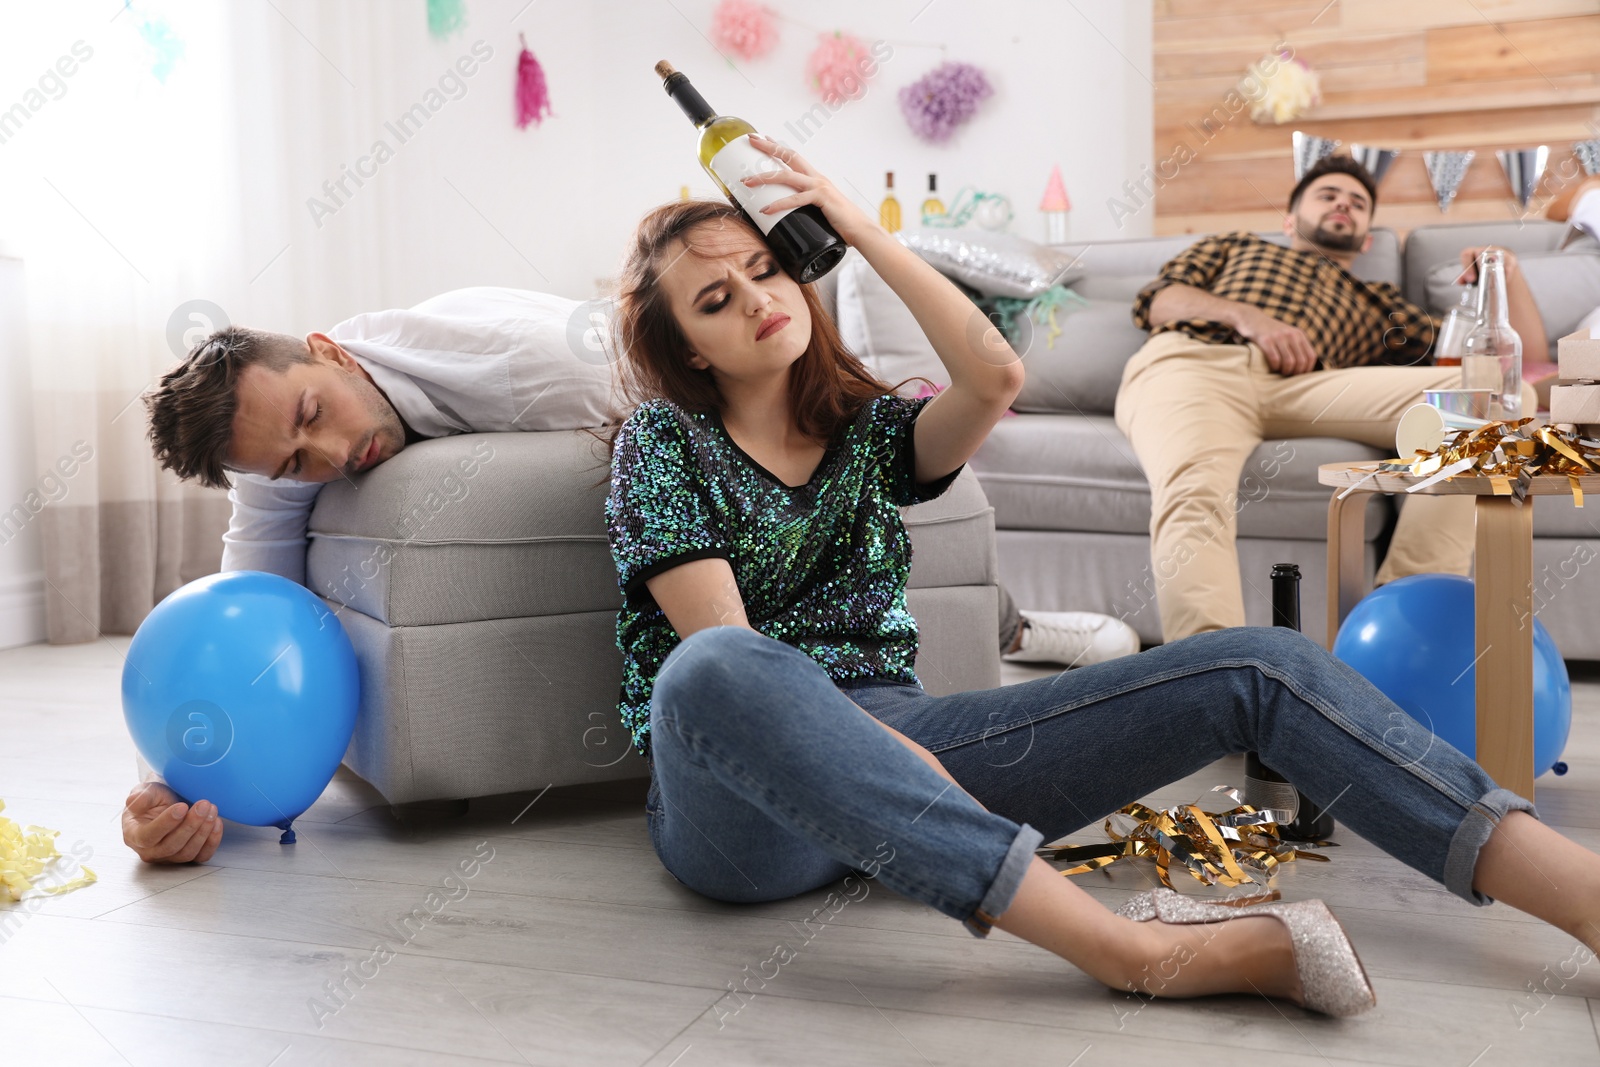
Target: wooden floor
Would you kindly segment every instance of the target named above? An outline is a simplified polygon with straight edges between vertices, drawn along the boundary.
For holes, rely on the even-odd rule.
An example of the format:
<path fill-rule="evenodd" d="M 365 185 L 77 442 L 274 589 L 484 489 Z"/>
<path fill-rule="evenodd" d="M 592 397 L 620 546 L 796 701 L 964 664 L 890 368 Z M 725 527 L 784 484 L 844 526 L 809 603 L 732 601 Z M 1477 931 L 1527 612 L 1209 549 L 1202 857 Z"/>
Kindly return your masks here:
<path fill-rule="evenodd" d="M 134 764 L 117 700 L 123 640 L 0 651 L 0 792 L 13 819 L 60 829 L 62 848 L 91 847 L 99 884 L 40 904 L 0 906 L 0 1061 L 9 1064 L 425 1064 L 478 1062 L 589 1065 L 902 1064 L 1381 1063 L 1436 1067 L 1599 1063 L 1600 967 L 1564 935 L 1501 904 L 1478 910 L 1344 831 L 1331 864 L 1293 863 L 1278 878 L 1285 899 L 1325 898 L 1347 927 L 1379 992 L 1377 1009 L 1341 1023 L 1254 996 L 1143 1003 L 1100 986 L 1063 961 L 1000 931 L 980 942 L 954 921 L 878 886 L 825 922 L 800 925 L 826 901 L 828 890 L 768 905 L 726 906 L 690 893 L 663 870 L 647 843 L 642 786 L 475 800 L 466 816 L 399 824 L 371 788 L 343 773 L 299 823 L 299 844 L 280 847 L 276 831 L 232 825 L 212 862 L 173 870 L 143 866 L 121 846 L 117 816 Z M 1576 669 L 1571 774 L 1538 781 L 1541 815 L 1600 851 L 1600 669 Z M 431 923 L 396 929 L 460 862 L 492 851 L 492 857 Z M 1192 799 L 1215 783 L 1242 783 L 1237 756 L 1148 798 L 1161 805 Z M 1146 884 L 1148 869 L 1079 879 L 1109 906 Z M 797 951 L 756 997 L 737 1001 L 728 986 L 765 969 L 779 940 Z"/>

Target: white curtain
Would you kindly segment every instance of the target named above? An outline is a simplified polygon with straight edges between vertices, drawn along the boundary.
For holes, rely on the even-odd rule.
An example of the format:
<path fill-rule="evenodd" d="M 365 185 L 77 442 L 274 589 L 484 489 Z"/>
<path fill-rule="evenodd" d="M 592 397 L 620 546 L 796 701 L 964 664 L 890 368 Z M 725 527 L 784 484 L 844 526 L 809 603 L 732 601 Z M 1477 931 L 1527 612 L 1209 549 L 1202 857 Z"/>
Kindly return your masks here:
<path fill-rule="evenodd" d="M 313 219 L 306 202 L 363 149 L 393 110 L 395 74 L 428 48 L 420 4 L 267 0 L 6 4 L 0 58 L 10 96 L 0 103 L 0 240 L 24 261 L 37 469 L 63 484 L 36 516 L 42 539 L 48 638 L 54 642 L 87 641 L 102 633 L 130 633 L 160 597 L 217 567 L 229 507 L 223 492 L 182 485 L 155 465 L 145 438 L 146 412 L 137 397 L 199 337 L 228 321 L 301 334 L 379 304 L 394 255 L 381 222 L 416 178 L 397 166 L 383 186 L 351 191 L 332 218 Z M 406 239 L 427 241 L 430 219 L 411 224 Z"/>

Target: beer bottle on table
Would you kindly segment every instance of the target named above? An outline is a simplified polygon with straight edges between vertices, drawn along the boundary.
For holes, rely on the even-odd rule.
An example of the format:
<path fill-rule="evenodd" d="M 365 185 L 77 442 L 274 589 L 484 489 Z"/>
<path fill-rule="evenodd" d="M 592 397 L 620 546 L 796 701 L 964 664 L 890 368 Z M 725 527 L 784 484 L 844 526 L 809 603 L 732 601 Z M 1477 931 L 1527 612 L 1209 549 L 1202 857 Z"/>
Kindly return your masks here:
<path fill-rule="evenodd" d="M 1334 820 L 1280 774 L 1263 764 L 1257 752 L 1245 753 L 1245 802 L 1257 808 L 1286 809 L 1293 813 L 1291 821 L 1279 826 L 1280 837 L 1286 841 L 1304 842 L 1326 840 L 1332 836 Z M 1273 612 L 1273 624 L 1300 631 L 1300 573 L 1297 564 L 1275 564 L 1271 573 Z"/>

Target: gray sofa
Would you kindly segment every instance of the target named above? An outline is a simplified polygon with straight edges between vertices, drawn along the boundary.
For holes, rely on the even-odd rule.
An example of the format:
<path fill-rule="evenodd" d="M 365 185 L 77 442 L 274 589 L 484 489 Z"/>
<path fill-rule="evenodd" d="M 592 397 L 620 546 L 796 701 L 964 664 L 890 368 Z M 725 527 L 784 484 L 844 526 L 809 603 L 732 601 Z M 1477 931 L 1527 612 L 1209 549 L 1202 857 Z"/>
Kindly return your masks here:
<path fill-rule="evenodd" d="M 648 776 L 648 764 L 633 751 L 616 709 L 622 670 L 614 626 L 620 601 L 602 517 L 608 470 L 598 443 L 585 433 L 469 434 L 421 442 L 357 479 L 330 484 L 319 496 L 311 518 L 307 584 L 336 610 L 359 655 L 362 697 L 355 735 L 344 762 L 393 803 L 467 797 Z M 917 670 L 926 690 L 938 694 L 999 685 L 993 512 L 969 470 L 939 499 L 903 511 L 914 552 L 907 602 L 922 631 Z"/>
<path fill-rule="evenodd" d="M 622 667 L 613 632 L 619 599 L 602 523 L 605 465 L 592 438 L 572 432 L 458 436 L 418 443 L 366 475 L 324 489 L 311 518 L 307 584 L 328 596 L 359 652 L 363 705 L 345 762 L 393 803 L 471 796 L 645 776 L 646 764 L 632 752 L 615 709 Z M 1016 405 L 944 498 L 904 511 L 915 552 L 908 599 L 923 633 L 917 671 L 931 693 L 998 685 L 996 575 L 1024 607 L 1093 610 L 1126 617 L 1148 644 L 1161 640 L 1149 567 L 1149 492 L 1135 457 L 1110 416 L 1123 364 L 1145 339 L 1130 321 L 1131 298 L 1192 236 L 1070 246 L 1087 271 L 1073 286 L 1089 306 L 1060 318 L 1064 333 L 1049 347 L 1040 336 L 1027 350 L 1028 386 Z M 1264 442 L 1241 480 L 1240 551 L 1251 623 L 1269 622 L 1266 576 L 1276 561 L 1301 564 L 1305 629 L 1324 639 L 1326 490 L 1315 482 L 1318 464 L 1380 455 L 1344 440 Z M 1568 659 L 1600 659 L 1600 628 L 1593 625 L 1600 569 L 1572 565 L 1600 554 L 1600 517 L 1549 497 L 1535 511 L 1535 593 L 1540 615 Z M 1358 275 L 1400 282 L 1415 301 L 1426 302 L 1427 271 L 1472 243 L 1500 242 L 1526 257 L 1554 248 L 1560 226 L 1509 223 L 1418 228 L 1405 247 L 1387 230 L 1355 267 Z M 1379 496 L 1369 504 L 1367 576 L 1376 569 L 1396 504 Z M 817 283 L 825 304 L 835 308 L 837 272 Z M 1258 488 L 1270 469 L 1270 493 Z"/>
<path fill-rule="evenodd" d="M 1029 381 L 1014 407 L 1021 415 L 1001 420 L 971 464 L 995 510 L 1000 579 L 1022 607 L 1089 610 L 1124 617 L 1148 645 L 1161 642 L 1148 539 L 1150 494 L 1134 452 L 1111 417 L 1123 365 L 1147 336 L 1131 324 L 1131 300 L 1163 264 L 1200 236 L 1184 235 L 1064 246 L 1084 271 L 1070 286 L 1089 306 L 1058 317 L 1063 333 L 1049 346 L 1041 329 L 1023 349 Z M 1327 507 L 1330 491 L 1316 483 L 1317 466 L 1328 462 L 1382 458 L 1386 453 L 1344 440 L 1314 438 L 1264 442 L 1247 465 L 1239 487 L 1238 542 L 1249 623 L 1270 623 L 1269 578 L 1272 563 L 1293 561 L 1302 569 L 1302 625 L 1312 638 L 1325 640 Z M 1449 287 L 1429 299 L 1429 272 L 1457 262 L 1460 249 L 1489 242 L 1512 248 L 1525 263 L 1552 341 L 1575 326 L 1577 312 L 1600 305 L 1600 255 L 1590 250 L 1554 252 L 1565 227 L 1550 222 L 1512 222 L 1418 227 L 1403 244 L 1392 231 L 1377 229 L 1373 247 L 1354 264 L 1357 276 L 1399 284 L 1411 299 L 1442 315 L 1441 298 L 1454 303 Z M 1539 500 L 1535 515 L 1535 592 L 1538 615 L 1568 659 L 1600 659 L 1600 631 L 1592 605 L 1600 601 L 1600 569 L 1582 566 L 1600 552 L 1600 513 L 1558 497 Z M 1397 505 L 1391 498 L 1375 496 L 1368 506 L 1366 562 L 1369 581 L 1377 569 Z"/>

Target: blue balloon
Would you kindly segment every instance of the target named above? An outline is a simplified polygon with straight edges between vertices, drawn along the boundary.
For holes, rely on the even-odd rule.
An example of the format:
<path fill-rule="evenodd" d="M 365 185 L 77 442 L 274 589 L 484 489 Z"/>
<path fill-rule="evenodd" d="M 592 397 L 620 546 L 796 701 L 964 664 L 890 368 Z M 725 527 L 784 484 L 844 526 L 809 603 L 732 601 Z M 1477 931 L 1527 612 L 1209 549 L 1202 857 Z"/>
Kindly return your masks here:
<path fill-rule="evenodd" d="M 139 752 L 185 801 L 211 800 L 224 818 L 250 825 L 287 827 L 316 800 L 336 771 L 353 734 L 360 694 L 355 652 L 337 617 L 308 589 L 281 576 L 255 571 L 233 571 L 205 577 L 181 587 L 156 606 L 138 629 L 129 648 L 121 681 L 125 720 Z"/>
<path fill-rule="evenodd" d="M 1475 633 L 1474 582 L 1460 575 L 1424 574 L 1398 579 L 1379 587 L 1356 605 L 1338 631 L 1332 654 L 1358 671 L 1408 714 L 1469 757 L 1476 757 Z M 1571 726 L 1571 690 L 1567 669 L 1555 644 L 1543 624 L 1534 619 L 1534 766 L 1536 778 L 1555 765 L 1566 745 Z"/>

